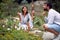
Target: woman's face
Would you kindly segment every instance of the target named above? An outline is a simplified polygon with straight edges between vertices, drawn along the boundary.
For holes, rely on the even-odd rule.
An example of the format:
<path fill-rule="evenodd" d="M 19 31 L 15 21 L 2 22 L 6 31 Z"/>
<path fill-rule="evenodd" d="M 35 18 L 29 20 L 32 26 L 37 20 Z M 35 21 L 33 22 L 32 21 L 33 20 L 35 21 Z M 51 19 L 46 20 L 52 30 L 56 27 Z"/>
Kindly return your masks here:
<path fill-rule="evenodd" d="M 23 9 L 24 14 L 25 13 L 27 12 L 27 8 L 25 6 Z"/>

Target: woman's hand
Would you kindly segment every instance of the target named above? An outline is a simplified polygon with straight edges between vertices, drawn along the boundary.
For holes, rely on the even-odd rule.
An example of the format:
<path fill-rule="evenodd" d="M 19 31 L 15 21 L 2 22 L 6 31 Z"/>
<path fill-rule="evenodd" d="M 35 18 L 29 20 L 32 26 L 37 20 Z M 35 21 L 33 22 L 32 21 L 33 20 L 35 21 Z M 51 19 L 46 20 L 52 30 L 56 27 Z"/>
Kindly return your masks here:
<path fill-rule="evenodd" d="M 16 13 L 19 15 L 20 15 L 20 12 Z"/>
<path fill-rule="evenodd" d="M 20 12 L 16 13 L 18 14 L 20 21 L 21 22 Z"/>
<path fill-rule="evenodd" d="M 27 30 L 29 33 L 30 29 L 30 25 L 28 21 L 27 24 L 28 28 Z"/>

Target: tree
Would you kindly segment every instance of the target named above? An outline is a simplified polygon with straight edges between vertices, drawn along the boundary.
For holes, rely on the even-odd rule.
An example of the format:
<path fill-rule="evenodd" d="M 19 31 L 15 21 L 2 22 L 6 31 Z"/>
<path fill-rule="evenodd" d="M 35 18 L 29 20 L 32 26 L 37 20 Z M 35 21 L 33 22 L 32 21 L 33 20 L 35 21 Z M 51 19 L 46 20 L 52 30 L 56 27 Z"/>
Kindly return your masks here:
<path fill-rule="evenodd" d="M 32 1 L 32 0 L 16 0 L 13 2 L 18 2 L 16 3 L 21 4 L 22 1 L 27 1 L 29 3 L 33 2 Z M 38 0 L 34 0 L 33 1 L 37 1 Z"/>
<path fill-rule="evenodd" d="M 0 18 L 4 18 L 8 16 L 15 16 L 17 12 L 18 7 L 17 3 L 14 3 L 14 0 L 2 0 L 0 4 Z"/>
<path fill-rule="evenodd" d="M 48 2 L 52 4 L 53 8 L 59 12 L 60 12 L 60 0 L 47 0 Z"/>

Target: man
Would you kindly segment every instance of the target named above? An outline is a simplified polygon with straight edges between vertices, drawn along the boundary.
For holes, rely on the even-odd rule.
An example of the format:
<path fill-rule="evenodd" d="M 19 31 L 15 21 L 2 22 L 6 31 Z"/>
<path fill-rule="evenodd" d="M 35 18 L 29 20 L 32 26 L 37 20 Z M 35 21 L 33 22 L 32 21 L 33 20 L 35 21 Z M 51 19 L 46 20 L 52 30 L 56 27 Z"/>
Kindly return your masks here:
<path fill-rule="evenodd" d="M 44 3 L 43 7 L 44 9 L 44 10 L 48 11 L 48 17 L 47 18 L 48 22 L 47 23 L 43 25 L 44 29 L 50 32 L 55 34 L 56 36 L 59 35 L 60 29 L 60 15 L 56 10 L 52 9 L 52 5 L 49 3 Z"/>

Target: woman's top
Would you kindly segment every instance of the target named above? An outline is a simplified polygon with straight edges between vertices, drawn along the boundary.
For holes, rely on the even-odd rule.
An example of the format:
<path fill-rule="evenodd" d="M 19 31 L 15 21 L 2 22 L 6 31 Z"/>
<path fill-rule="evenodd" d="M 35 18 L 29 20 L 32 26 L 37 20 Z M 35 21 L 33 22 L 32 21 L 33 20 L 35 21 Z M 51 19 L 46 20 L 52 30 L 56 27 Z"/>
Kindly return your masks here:
<path fill-rule="evenodd" d="M 21 12 L 20 14 L 21 22 L 19 23 L 23 24 L 27 24 L 28 21 L 31 27 L 32 25 L 33 27 L 32 19 L 30 13 L 26 14 L 26 16 L 24 16 Z"/>

